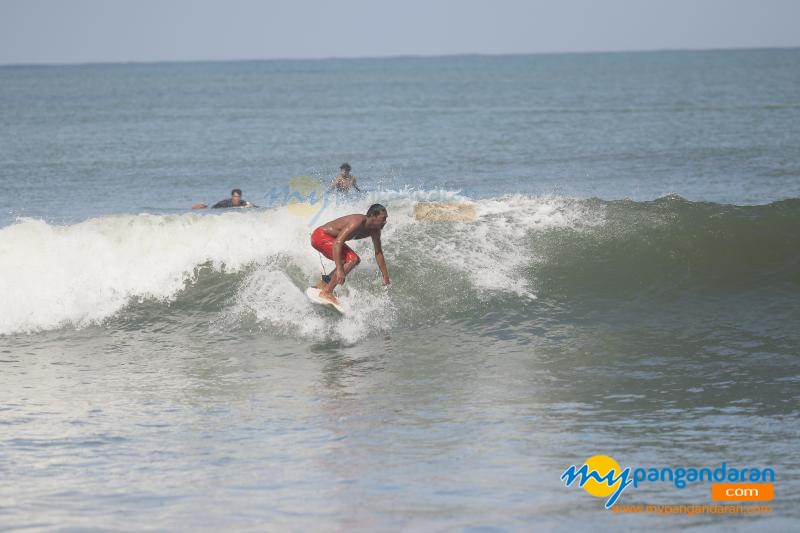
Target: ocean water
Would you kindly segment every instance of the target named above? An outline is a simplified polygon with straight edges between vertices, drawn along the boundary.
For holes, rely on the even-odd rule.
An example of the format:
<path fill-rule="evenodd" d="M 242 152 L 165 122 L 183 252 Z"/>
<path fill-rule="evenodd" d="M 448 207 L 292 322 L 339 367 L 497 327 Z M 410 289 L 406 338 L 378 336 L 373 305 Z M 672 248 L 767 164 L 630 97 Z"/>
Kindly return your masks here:
<path fill-rule="evenodd" d="M 0 67 L 0 475 L 0 530 L 83 531 L 521 531 L 566 530 L 589 525 L 606 530 L 794 531 L 800 521 L 800 474 L 797 467 L 800 327 L 800 49 L 525 56 Z M 610 455 L 623 468 L 772 468 L 776 475 L 771 515 L 619 516 L 575 484 L 566 488 L 560 475 L 594 455 Z M 320 274 L 320 259 L 308 242 L 314 225 L 365 208 L 378 199 L 390 210 L 382 243 L 393 285 L 383 290 L 369 241 L 353 244 L 363 261 L 340 290 L 346 317 L 310 305 L 301 291 Z M 343 161 L 349 161 L 366 195 L 291 209 L 269 195 L 305 175 L 325 186 Z M 624 489 L 620 505 L 712 505 L 710 483 L 656 483 Z M 415 221 L 415 202 L 466 197 L 476 208 L 476 220 L 456 222 Z M 192 211 L 191 204 L 224 199 L 237 186 L 259 209 Z"/>

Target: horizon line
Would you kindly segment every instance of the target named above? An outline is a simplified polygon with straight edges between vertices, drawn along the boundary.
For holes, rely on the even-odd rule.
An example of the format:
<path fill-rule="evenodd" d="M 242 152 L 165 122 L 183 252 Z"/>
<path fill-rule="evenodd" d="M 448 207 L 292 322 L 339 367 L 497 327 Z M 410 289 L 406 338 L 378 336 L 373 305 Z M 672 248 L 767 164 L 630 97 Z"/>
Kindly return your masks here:
<path fill-rule="evenodd" d="M 727 47 L 697 48 L 663 48 L 620 50 L 585 50 L 569 51 L 486 53 L 474 52 L 433 54 L 393 54 L 369 56 L 321 56 L 317 57 L 233 58 L 205 59 L 169 59 L 147 60 L 88 61 L 0 63 L 0 68 L 13 67 L 59 67 L 105 65 L 133 65 L 197 63 L 247 62 L 334 61 L 332 60 L 353 61 L 361 60 L 432 59 L 467 57 L 508 57 L 531 56 L 576 55 L 661 53 L 666 52 L 716 52 L 739 51 L 794 50 L 800 49 L 800 44 L 789 46 Z"/>

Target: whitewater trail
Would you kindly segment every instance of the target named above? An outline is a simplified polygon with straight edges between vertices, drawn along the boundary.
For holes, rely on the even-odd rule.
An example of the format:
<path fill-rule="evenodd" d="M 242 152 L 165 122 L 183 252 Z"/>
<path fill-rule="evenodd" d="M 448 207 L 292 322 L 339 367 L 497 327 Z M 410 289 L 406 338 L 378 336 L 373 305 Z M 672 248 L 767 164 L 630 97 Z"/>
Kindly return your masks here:
<path fill-rule="evenodd" d="M 68 326 L 81 327 L 100 323 L 123 310 L 130 303 L 152 300 L 168 303 L 196 283 L 203 269 L 246 276 L 223 314 L 228 317 L 250 314 L 259 321 L 290 333 L 316 337 L 333 335 L 351 340 L 361 335 L 368 322 L 388 329 L 396 312 L 392 300 L 413 300 L 426 290 L 425 276 L 449 271 L 457 284 L 466 280 L 474 291 L 505 291 L 531 300 L 536 297 L 528 283 L 518 273 L 531 260 L 524 248 L 524 237 L 529 231 L 557 227 L 578 227 L 588 221 L 595 225 L 601 217 L 589 216 L 578 203 L 566 199 L 515 197 L 477 201 L 477 219 L 465 222 L 425 222 L 413 220 L 413 201 L 399 200 L 389 204 L 389 223 L 383 233 L 384 249 L 394 282 L 391 292 L 382 292 L 372 273 L 376 268 L 371 243 L 366 240 L 352 243 L 363 261 L 344 289 L 343 301 L 355 310 L 348 321 L 334 321 L 321 315 L 308 305 L 299 289 L 313 282 L 320 273 L 319 257 L 309 244 L 312 216 L 299 216 L 283 208 L 205 214 L 159 215 L 122 215 L 94 218 L 69 226 L 51 225 L 41 220 L 24 218 L 0 230 L 0 334 L 46 330 Z M 316 224 L 348 213 L 366 211 L 366 201 L 347 205 L 329 205 Z"/>
<path fill-rule="evenodd" d="M 411 328 L 466 316 L 476 319 L 489 310 L 501 316 L 529 316 L 545 296 L 561 304 L 600 306 L 587 312 L 604 314 L 610 302 L 635 301 L 649 310 L 678 294 L 739 294 L 746 303 L 747 293 L 768 294 L 798 285 L 797 266 L 800 262 L 800 200 L 793 199 L 762 206 L 735 206 L 688 201 L 674 195 L 649 202 L 585 200 L 518 195 L 476 200 L 476 220 L 440 222 L 414 220 L 414 202 L 405 198 L 389 203 L 389 221 L 382 235 L 392 286 L 383 290 L 369 239 L 350 242 L 363 261 L 338 291 L 342 301 L 351 311 L 345 319 L 309 305 L 302 291 L 321 276 L 320 256 L 310 247 L 311 216 L 298 216 L 284 208 L 203 214 L 159 215 L 114 215 L 62 227 L 34 219 L 21 219 L 0 231 L 0 335 L 103 324 L 114 327 L 108 319 L 131 317 L 134 326 L 144 320 L 159 321 L 159 306 L 180 302 L 182 311 L 201 309 L 208 328 L 236 328 L 315 339 L 339 339 L 350 342 L 395 328 Z M 320 215 L 317 224 L 351 212 L 366 212 L 368 201 L 329 207 Z M 333 263 L 324 259 L 326 271 Z"/>

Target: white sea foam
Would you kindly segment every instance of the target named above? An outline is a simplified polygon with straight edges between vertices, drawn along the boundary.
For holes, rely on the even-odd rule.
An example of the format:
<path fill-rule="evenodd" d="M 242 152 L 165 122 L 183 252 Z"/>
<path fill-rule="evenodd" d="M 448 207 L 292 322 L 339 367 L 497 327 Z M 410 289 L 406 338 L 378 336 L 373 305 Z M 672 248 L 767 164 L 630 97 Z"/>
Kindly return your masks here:
<path fill-rule="evenodd" d="M 77 327 L 104 322 L 133 301 L 148 299 L 170 301 L 195 281 L 198 266 L 206 265 L 223 272 L 248 272 L 224 313 L 227 319 L 248 315 L 268 329 L 307 337 L 338 338 L 352 342 L 368 331 L 389 328 L 397 311 L 392 304 L 392 291 L 412 289 L 394 286 L 390 292 L 381 291 L 369 240 L 356 242 L 351 245 L 362 257 L 362 265 L 348 278 L 341 300 L 353 310 L 345 320 L 333 317 L 308 304 L 300 288 L 318 278 L 321 264 L 309 241 L 311 216 L 300 217 L 283 208 L 206 214 L 162 215 L 121 215 L 91 219 L 71 226 L 51 225 L 36 219 L 22 219 L 0 231 L 0 334 L 45 330 L 71 325 Z M 392 258 L 401 250 L 418 255 L 420 261 L 461 272 L 480 291 L 505 291 L 531 298 L 535 296 L 517 270 L 532 258 L 523 250 L 526 233 L 542 228 L 571 227 L 594 222 L 576 203 L 557 198 L 512 197 L 477 201 L 477 220 L 470 222 L 420 222 L 413 219 L 413 202 L 402 198 L 389 204 L 389 223 L 384 232 L 384 250 L 390 271 L 412 267 L 395 263 Z M 317 224 L 347 213 L 366 211 L 367 201 L 354 204 L 327 207 Z M 424 280 L 417 280 L 413 290 L 425 290 Z M 333 264 L 325 260 L 326 270 Z M 288 264 L 294 273 L 285 272 Z"/>

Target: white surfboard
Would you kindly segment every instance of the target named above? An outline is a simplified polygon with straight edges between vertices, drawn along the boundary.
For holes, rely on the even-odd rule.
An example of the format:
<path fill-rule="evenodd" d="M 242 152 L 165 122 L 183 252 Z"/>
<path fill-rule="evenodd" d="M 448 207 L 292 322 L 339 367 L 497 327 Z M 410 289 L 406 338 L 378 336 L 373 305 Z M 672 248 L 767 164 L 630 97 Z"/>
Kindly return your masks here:
<path fill-rule="evenodd" d="M 345 309 L 339 304 L 333 303 L 328 300 L 323 298 L 319 296 L 320 289 L 313 287 L 309 287 L 306 291 L 306 295 L 311 302 L 333 309 L 343 315 L 346 315 Z"/>

